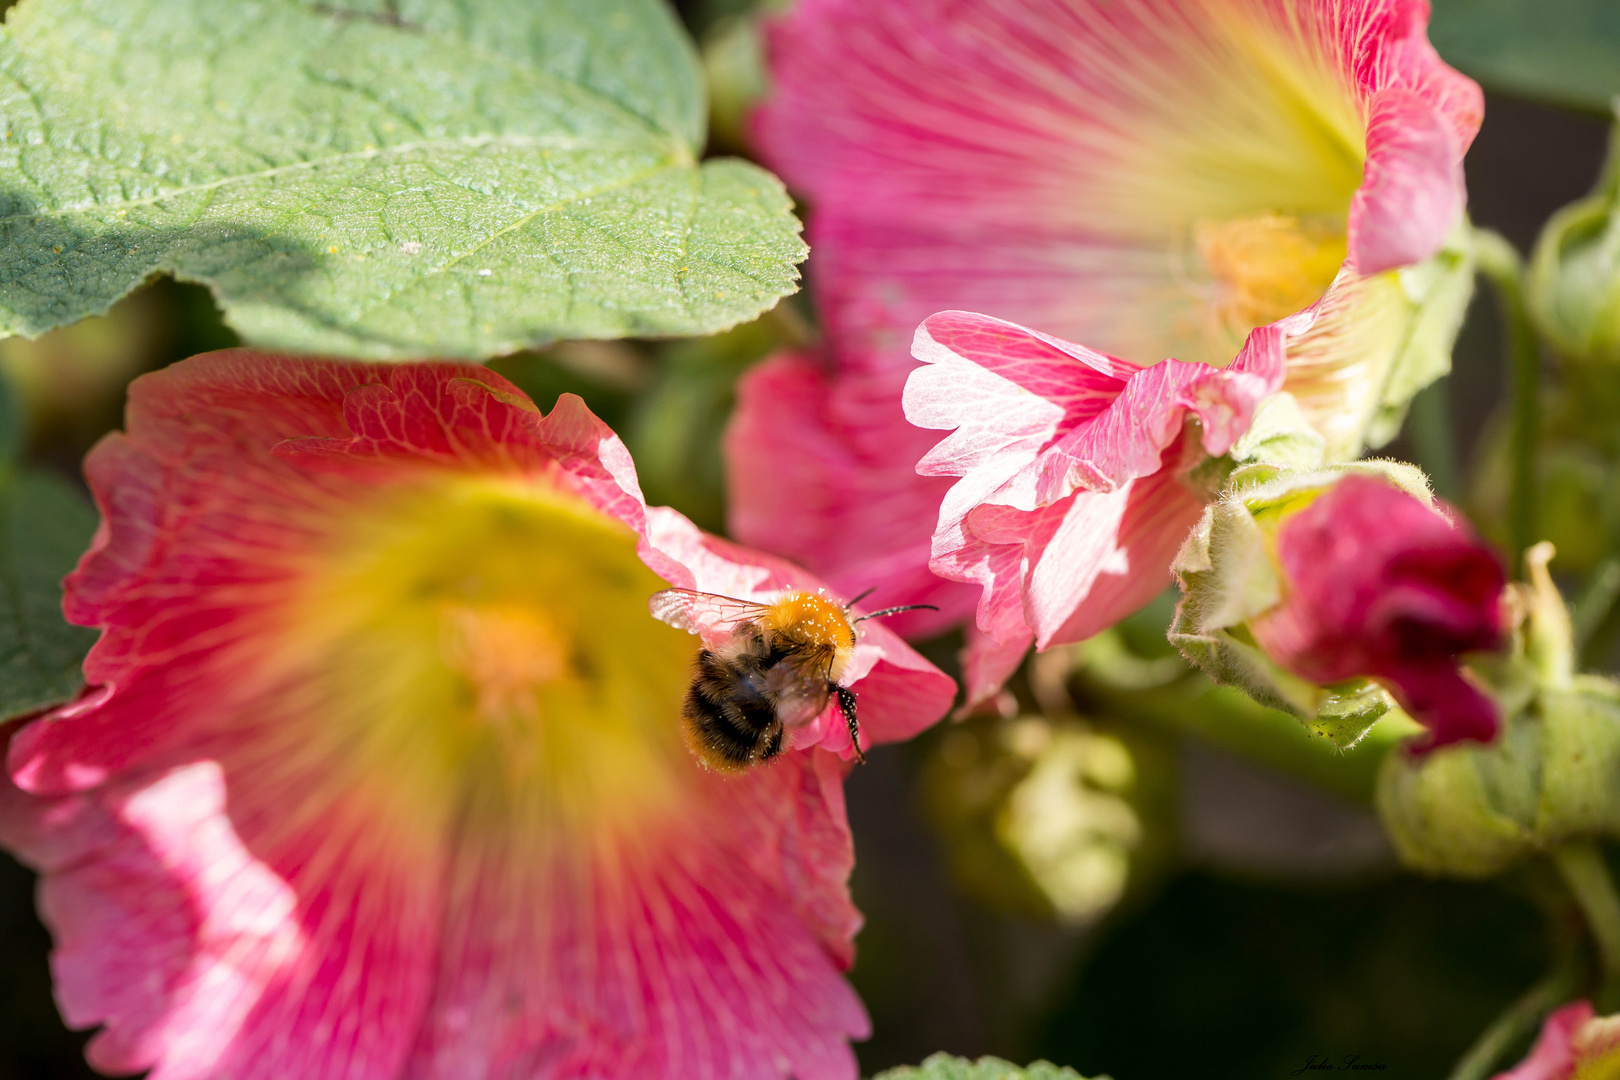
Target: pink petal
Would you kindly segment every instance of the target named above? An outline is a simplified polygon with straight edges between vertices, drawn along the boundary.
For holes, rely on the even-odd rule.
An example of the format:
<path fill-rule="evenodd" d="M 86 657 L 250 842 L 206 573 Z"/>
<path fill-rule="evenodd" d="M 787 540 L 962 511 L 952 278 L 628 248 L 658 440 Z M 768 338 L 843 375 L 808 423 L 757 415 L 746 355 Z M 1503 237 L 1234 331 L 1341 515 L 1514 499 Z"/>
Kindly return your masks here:
<path fill-rule="evenodd" d="M 1212 456 L 1224 454 L 1247 431 L 1258 403 L 1283 385 L 1283 347 L 1287 336 L 1278 325 L 1254 330 L 1238 359 L 1224 371 L 1170 359 L 1132 374 L 1117 398 L 1091 423 L 1080 422 L 1044 455 L 1043 474 L 1076 478 L 1042 491 L 1042 502 L 1071 492 L 1081 476 L 1098 478 L 1084 486 L 1100 488 L 1158 471 L 1162 453 L 1178 437 L 1188 413 L 1201 420 L 1203 449 Z"/>
<path fill-rule="evenodd" d="M 1203 512 L 1204 499 L 1164 471 L 1135 481 L 1122 490 L 1126 506 L 1111 536 L 1112 547 L 1090 564 L 1096 568 L 1094 575 L 1084 583 L 1062 581 L 1073 547 L 1087 545 L 1087 538 L 1070 524 L 1084 518 L 1073 511 L 1044 551 L 1028 585 L 1028 603 L 1039 646 L 1085 640 L 1143 607 L 1172 583 L 1169 568 L 1182 543 Z M 1075 501 L 1097 502 L 1109 497 L 1078 494 Z M 1068 599 L 1043 608 L 1040 602 L 1049 598 Z"/>
<path fill-rule="evenodd" d="M 1351 208 L 1352 260 L 1359 274 L 1370 275 L 1422 261 L 1437 252 L 1462 215 L 1466 196 L 1461 162 L 1462 154 L 1452 135 L 1451 125 L 1432 103 L 1409 91 L 1390 88 L 1372 98 L 1367 136 L 1368 154 L 1363 181 Z"/>
<path fill-rule="evenodd" d="M 95 1067 L 118 1074 L 151 1068 L 154 1080 L 231 1076 L 245 1080 L 296 1077 L 390 1080 L 398 1075 L 431 987 L 442 915 L 442 847 L 428 837 L 406 836 L 358 809 L 357 800 L 283 758 L 237 767 L 204 760 L 129 776 L 87 794 L 40 800 L 10 790 L 0 804 L 0 836 L 43 874 L 40 909 L 56 940 L 52 963 L 64 1016 L 76 1028 L 104 1024 L 86 1052 Z"/>
<path fill-rule="evenodd" d="M 485 1077 L 799 1077 L 805 1080 L 850 1080 L 858 1074 L 847 1041 L 870 1032 L 863 1009 L 839 974 L 859 919 L 842 884 L 853 860 L 841 804 L 842 766 L 829 754 L 794 754 L 739 778 L 704 773 L 684 818 L 640 834 L 605 838 L 586 856 L 536 806 L 508 805 L 496 791 L 473 801 L 453 868 L 441 982 L 407 1074 L 420 1080 L 473 1080 Z M 485 837 L 478 825 L 491 820 L 515 824 Z"/>
<path fill-rule="evenodd" d="M 1414 258 L 1435 251 L 1447 191 L 1460 201 L 1456 164 L 1479 127 L 1483 100 L 1478 87 L 1443 64 L 1423 36 L 1429 8 L 1420 0 L 1259 0 L 1213 5 L 1200 0 L 1076 0 L 801 0 L 770 28 L 771 95 L 755 117 L 754 133 L 765 160 L 813 205 L 807 232 L 816 253 L 815 291 L 829 356 L 805 409 L 822 419 L 815 438 L 780 432 L 782 411 L 744 392 L 728 450 L 737 484 L 731 508 L 737 536 L 786 552 L 848 588 L 882 570 L 913 600 L 926 590 L 921 520 L 941 501 L 933 462 L 922 478 L 903 475 L 920 455 L 916 440 L 874 394 L 897 391 L 912 330 L 934 311 L 984 310 L 1145 364 L 1170 356 L 1224 366 L 1233 350 L 1206 330 L 1207 287 L 1186 274 L 1188 238 L 1200 222 L 1271 212 L 1342 218 L 1351 211 L 1373 101 L 1409 95 L 1431 107 L 1409 132 L 1378 127 L 1366 195 L 1357 201 L 1351 248 L 1371 267 L 1397 249 Z M 1374 401 L 1342 421 L 1344 385 L 1380 387 L 1382 373 L 1347 364 L 1325 335 L 1292 343 L 1313 372 L 1299 395 L 1313 421 L 1354 427 L 1329 436 L 1335 449 L 1356 453 Z M 836 528 L 823 530 L 792 504 L 799 491 L 811 506 L 842 505 L 821 492 L 882 492 L 882 511 L 838 514 Z M 1024 478 L 1050 495 L 1068 480 L 1055 463 Z M 1394 237 L 1385 225 L 1418 211 L 1410 236 Z M 1320 160 L 1339 161 L 1343 176 L 1317 176 Z M 772 477 L 792 477 L 791 495 L 770 488 Z M 1278 88 L 1305 85 L 1296 100 Z"/>
<path fill-rule="evenodd" d="M 967 312 L 947 312 L 926 319 L 916 337 L 918 357 L 926 363 L 907 381 L 907 417 L 920 426 L 957 428 L 919 463 L 919 471 L 963 477 L 942 502 L 930 566 L 942 576 L 982 586 L 976 626 L 994 644 L 979 651 L 1007 669 L 1006 649 L 1032 632 L 1038 649 L 1083 639 L 1137 609 L 1168 585 L 1170 562 L 1205 501 L 1178 479 L 1203 453 L 1222 454 L 1247 430 L 1259 401 L 1282 383 L 1285 330 L 1281 325 L 1256 330 L 1239 358 L 1225 371 L 1171 360 L 1143 370 L 1009 322 Z M 1186 447 L 1182 429 L 1189 415 L 1201 420 L 1201 448 Z M 992 669 L 975 659 L 973 682 Z"/>
<path fill-rule="evenodd" d="M 1195 220 L 1263 212 L 1343 214 L 1360 169 L 1351 165 L 1342 203 L 1300 175 L 1324 134 L 1301 116 L 1335 94 L 1346 124 L 1363 120 L 1370 100 L 1392 86 L 1432 104 L 1446 124 L 1436 168 L 1447 182 L 1480 123 L 1479 89 L 1443 64 L 1423 38 L 1428 5 L 1408 0 L 1297 3 L 1275 0 L 1217 7 L 1191 0 L 1121 5 L 1092 0 L 1066 5 L 1030 0 L 1012 4 L 947 0 L 900 3 L 809 0 L 778 21 L 770 38 L 773 92 L 756 117 L 755 134 L 769 164 L 810 197 L 822 308 L 837 344 L 893 350 L 906 329 L 934 310 L 951 307 L 990 311 L 1145 362 L 1172 355 L 1220 364 L 1222 359 L 1190 354 L 1183 336 L 1190 293 L 1165 250 Z M 1295 101 L 1257 72 L 1255 49 L 1275 53 L 1267 60 L 1318 86 Z"/>
<path fill-rule="evenodd" d="M 1497 1075 L 1493 1080 L 1570 1080 L 1575 1064 L 1572 1041 L 1576 1032 L 1595 1015 L 1590 1002 L 1582 1000 L 1564 1006 L 1547 1016 L 1543 1022 L 1540 1034 L 1527 1057 L 1517 1067 Z"/>
<path fill-rule="evenodd" d="M 972 590 L 934 576 L 927 568 L 929 539 L 945 481 L 918 479 L 914 467 L 934 437 L 907 424 L 901 412 L 898 388 L 906 373 L 898 372 L 876 387 L 851 378 L 832 384 L 825 368 L 810 356 L 782 353 L 751 370 L 738 385 L 738 405 L 725 437 L 731 533 L 749 545 L 781 553 L 819 572 L 840 595 L 852 596 L 876 586 L 869 599 L 872 608 L 918 603 L 937 605 L 941 611 L 907 613 L 886 623 L 909 636 L 930 636 L 960 621 L 975 603 Z"/>
<path fill-rule="evenodd" d="M 1006 630 L 1011 636 L 1006 639 L 994 637 L 973 625 L 967 629 L 967 642 L 961 657 L 967 707 L 974 707 L 995 697 L 1005 683 L 1018 669 L 1034 642 L 1034 635 L 1020 622 L 1007 625 Z"/>
<path fill-rule="evenodd" d="M 1410 751 L 1420 754 L 1461 741 L 1489 743 L 1496 737 L 1500 727 L 1500 708 L 1492 697 L 1462 675 L 1456 665 L 1414 664 L 1388 668 L 1380 673 L 1401 708 L 1429 728 L 1428 733 L 1410 744 Z"/>
<path fill-rule="evenodd" d="M 435 719 L 384 710 L 390 648 L 367 623 L 336 641 L 372 666 L 331 667 L 324 620 L 291 603 L 348 551 L 355 528 L 428 492 L 521 489 L 576 497 L 634 533 L 640 560 L 673 585 L 731 593 L 823 586 L 793 565 L 705 535 L 671 510 L 645 508 L 624 446 L 573 397 L 545 416 L 500 377 L 467 365 L 374 366 L 272 357 L 238 351 L 197 358 L 133 384 L 128 435 L 108 438 L 87 469 L 105 522 L 69 585 L 69 614 L 104 631 L 85 668 L 93 684 L 79 700 L 19 729 L 8 750 L 19 788 L 0 788 L 0 838 L 41 868 L 44 913 L 56 932 L 58 989 L 71 1022 L 106 1026 L 89 1051 L 97 1066 L 170 1080 L 477 1075 L 481 1059 L 526 1076 L 565 1076 L 592 1067 L 593 1046 L 615 1076 L 668 1067 L 692 1076 L 853 1077 L 847 1040 L 866 1032 L 864 1014 L 841 978 L 857 922 L 844 885 L 851 861 L 838 754 L 853 754 L 844 726 L 826 724 L 821 749 L 797 750 L 741 778 L 704 772 L 678 744 L 679 693 L 626 708 L 668 712 L 647 746 L 677 807 L 636 832 L 600 828 L 617 807 L 576 805 L 520 769 L 471 761 Z M 868 742 L 910 736 L 949 708 L 955 685 L 882 626 L 864 624 L 851 680 Z M 501 962 L 508 965 L 501 987 L 534 995 L 492 999 L 476 1033 L 461 1007 Z M 588 986 L 565 970 L 590 955 L 607 965 Z M 468 552 L 469 582 L 486 568 Z M 348 613 L 320 592 L 330 618 Z"/>
<path fill-rule="evenodd" d="M 912 372 L 903 398 L 907 418 L 915 427 L 955 429 L 916 464 L 919 475 L 952 475 L 964 478 L 945 497 L 940 509 L 942 527 L 954 525 L 975 505 L 995 495 L 1000 502 L 1030 510 L 1067 492 L 1047 493 L 1047 476 L 1026 471 L 1041 450 L 1058 437 L 1104 412 L 1128 384 L 1135 367 L 1006 321 L 968 312 L 943 312 L 926 319 L 915 335 L 914 354 L 927 365 Z M 1107 476 L 1092 470 L 1083 475 L 1088 484 L 1107 483 Z"/>

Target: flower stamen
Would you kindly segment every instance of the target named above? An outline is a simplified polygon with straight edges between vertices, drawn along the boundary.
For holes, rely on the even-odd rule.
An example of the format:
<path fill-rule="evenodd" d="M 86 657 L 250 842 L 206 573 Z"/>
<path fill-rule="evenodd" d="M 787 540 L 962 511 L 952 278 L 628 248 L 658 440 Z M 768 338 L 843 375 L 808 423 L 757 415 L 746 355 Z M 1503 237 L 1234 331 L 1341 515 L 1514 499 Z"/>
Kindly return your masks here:
<path fill-rule="evenodd" d="M 1194 225 L 1193 236 L 1201 261 L 1216 285 L 1206 307 L 1207 331 L 1213 344 L 1241 343 L 1251 330 L 1292 314 L 1315 302 L 1333 281 L 1346 257 L 1347 242 L 1344 227 L 1267 212 L 1223 221 L 1203 220 Z"/>

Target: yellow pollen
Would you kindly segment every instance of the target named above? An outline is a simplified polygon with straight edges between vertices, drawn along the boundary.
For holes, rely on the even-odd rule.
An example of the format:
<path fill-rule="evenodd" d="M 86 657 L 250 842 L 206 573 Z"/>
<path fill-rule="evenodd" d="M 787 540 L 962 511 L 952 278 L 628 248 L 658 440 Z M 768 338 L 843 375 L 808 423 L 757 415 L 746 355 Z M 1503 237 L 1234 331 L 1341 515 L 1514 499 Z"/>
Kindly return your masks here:
<path fill-rule="evenodd" d="M 451 478 L 380 497 L 355 513 L 312 558 L 305 584 L 287 612 L 286 654 L 276 666 L 299 673 L 288 682 L 320 686 L 321 702 L 309 712 L 348 736 L 379 784 L 409 781 L 454 803 L 454 790 L 479 791 L 526 806 L 536 821 L 570 822 L 569 830 L 632 829 L 664 812 L 694 769 L 680 738 L 680 708 L 695 649 L 692 638 L 649 617 L 645 598 L 665 585 L 639 561 L 630 529 L 542 480 Z"/>
<path fill-rule="evenodd" d="M 537 718 L 537 690 L 574 673 L 567 636 L 558 630 L 553 618 L 540 609 L 515 605 L 473 607 L 457 604 L 446 609 L 444 625 L 444 657 L 450 668 L 464 677 L 475 693 L 474 714 L 483 721 L 499 722 L 506 717 Z"/>
<path fill-rule="evenodd" d="M 1318 300 L 1339 271 L 1347 252 L 1343 228 L 1267 213 L 1221 221 L 1200 221 L 1194 228 L 1194 238 L 1205 268 L 1216 284 L 1217 293 L 1207 307 L 1211 335 L 1241 342 L 1251 330 L 1299 311 Z"/>

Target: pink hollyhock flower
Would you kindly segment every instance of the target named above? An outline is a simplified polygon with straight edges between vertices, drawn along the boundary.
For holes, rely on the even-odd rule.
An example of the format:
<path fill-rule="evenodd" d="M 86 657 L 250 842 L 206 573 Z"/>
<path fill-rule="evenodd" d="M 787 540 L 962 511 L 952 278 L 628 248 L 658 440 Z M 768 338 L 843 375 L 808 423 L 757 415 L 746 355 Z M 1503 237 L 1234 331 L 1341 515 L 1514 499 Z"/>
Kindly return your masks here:
<path fill-rule="evenodd" d="M 701 769 L 681 742 L 679 710 L 699 641 L 650 618 L 647 597 L 667 584 L 753 599 L 818 583 L 791 565 L 705 535 L 673 511 L 645 506 L 624 445 L 572 395 L 545 417 L 510 384 L 482 368 L 444 364 L 392 367 L 299 360 L 237 351 L 196 358 L 133 384 L 127 434 L 107 437 L 86 462 L 104 522 L 66 589 L 69 619 L 104 631 L 86 661 L 83 697 L 15 731 L 0 811 L 0 836 L 43 875 L 40 904 L 54 935 L 57 996 L 71 1025 L 103 1025 L 87 1050 L 96 1068 L 165 1080 L 534 1077 L 852 1078 L 857 1070 L 847 1040 L 867 1033 L 864 1010 L 841 977 L 859 919 L 844 884 L 853 859 L 840 786 L 852 748 L 842 723 L 826 724 L 772 763 L 735 776 Z M 953 684 L 883 627 L 868 623 L 850 670 L 870 743 L 910 737 L 949 707 Z"/>
<path fill-rule="evenodd" d="M 1544 1020 L 1540 1034 L 1527 1057 L 1513 1069 L 1498 1074 L 1493 1080 L 1576 1080 L 1612 1076 L 1620 1063 L 1620 1016 L 1595 1017 L 1591 1003 L 1578 1000 L 1555 1011 Z"/>
<path fill-rule="evenodd" d="M 1275 535 L 1275 556 L 1281 568 L 1283 602 L 1249 623 L 1255 642 L 1274 662 L 1312 682 L 1327 685 L 1360 676 L 1373 677 L 1387 687 L 1402 707 L 1431 730 L 1420 751 L 1467 739 L 1491 741 L 1499 728 L 1499 710 L 1493 699 L 1460 673 L 1458 654 L 1501 647 L 1505 631 L 1501 600 L 1506 581 L 1501 563 L 1466 524 L 1385 481 L 1366 475 L 1349 475 L 1340 480 L 1303 509 L 1284 518 Z"/>
<path fill-rule="evenodd" d="M 1208 457 L 1224 455 L 1248 428 L 1259 400 L 1277 389 L 1283 374 L 1282 331 L 1273 326 L 1256 331 L 1238 358 L 1226 369 L 1168 359 L 1147 369 L 1001 320 L 965 312 L 946 312 L 929 317 L 917 331 L 914 353 L 926 365 L 912 373 L 904 394 L 905 415 L 916 427 L 955 429 L 916 466 L 922 475 L 960 477 L 940 504 L 930 566 L 940 576 L 981 586 L 974 639 L 965 664 L 970 700 L 979 700 L 997 689 L 1033 643 L 1040 649 L 1089 637 L 1140 607 L 1169 584 L 1171 559 L 1215 492 L 1191 475 Z"/>
<path fill-rule="evenodd" d="M 1426 3 L 1408 0 L 802 0 L 770 28 L 771 95 L 755 117 L 754 136 L 767 162 L 809 200 L 814 284 L 826 334 L 824 356 L 781 355 L 745 377 L 727 444 L 734 535 L 805 562 L 846 592 L 892 581 L 873 602 L 938 602 L 940 615 L 913 619 L 906 630 L 935 630 L 972 610 L 972 588 L 928 580 L 929 541 L 948 482 L 911 473 L 934 439 L 907 427 L 899 406 L 913 328 L 944 309 L 982 310 L 1145 364 L 1168 356 L 1224 368 L 1255 329 L 1306 311 L 1287 341 L 1287 387 L 1326 439 L 1330 458 L 1348 458 L 1392 435 L 1409 396 L 1443 370 L 1472 283 L 1468 252 L 1447 246 L 1465 204 L 1460 163 L 1483 114 L 1479 88 L 1441 63 L 1425 38 Z"/>

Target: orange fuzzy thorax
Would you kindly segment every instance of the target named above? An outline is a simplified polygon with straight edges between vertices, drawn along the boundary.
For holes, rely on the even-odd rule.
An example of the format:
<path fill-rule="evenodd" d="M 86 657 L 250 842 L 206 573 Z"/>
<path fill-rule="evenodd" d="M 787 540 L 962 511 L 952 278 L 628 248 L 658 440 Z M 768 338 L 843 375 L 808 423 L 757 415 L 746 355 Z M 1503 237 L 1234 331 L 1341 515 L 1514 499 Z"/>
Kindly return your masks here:
<path fill-rule="evenodd" d="M 834 682 L 838 680 L 855 644 L 855 632 L 844 607 L 821 593 L 794 591 L 786 594 L 767 606 L 765 614 L 759 619 L 762 629 L 810 645 L 831 646 L 835 652 L 830 676 Z"/>

